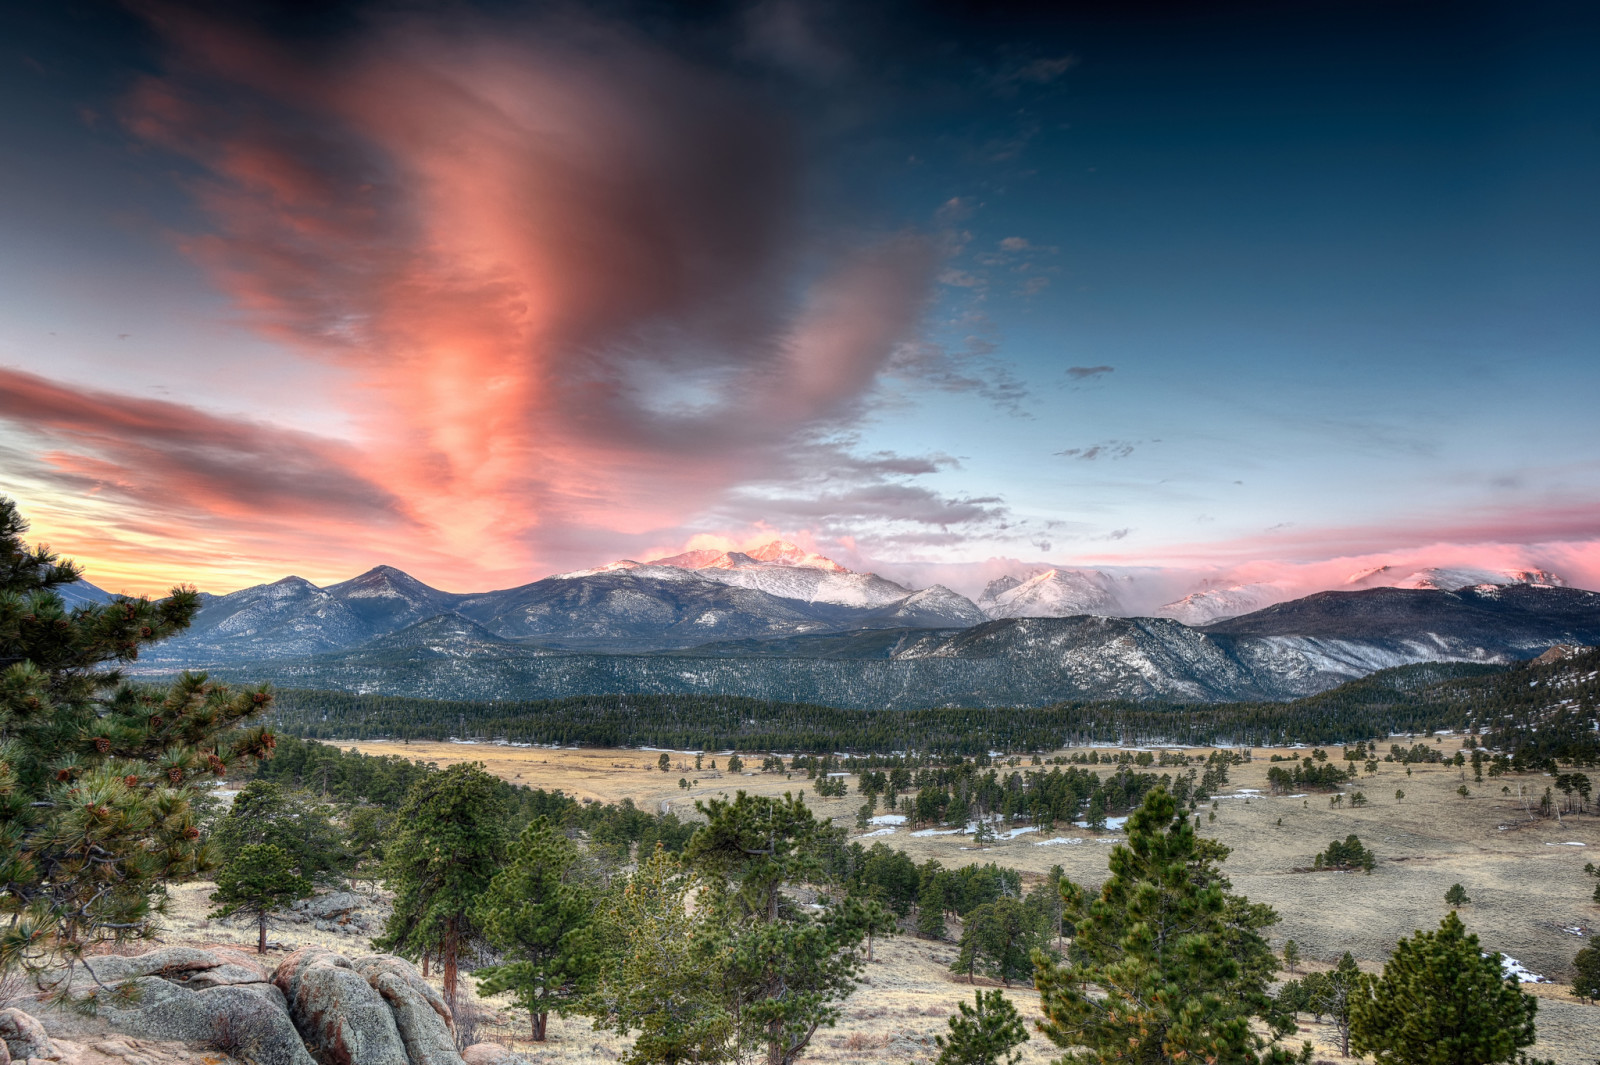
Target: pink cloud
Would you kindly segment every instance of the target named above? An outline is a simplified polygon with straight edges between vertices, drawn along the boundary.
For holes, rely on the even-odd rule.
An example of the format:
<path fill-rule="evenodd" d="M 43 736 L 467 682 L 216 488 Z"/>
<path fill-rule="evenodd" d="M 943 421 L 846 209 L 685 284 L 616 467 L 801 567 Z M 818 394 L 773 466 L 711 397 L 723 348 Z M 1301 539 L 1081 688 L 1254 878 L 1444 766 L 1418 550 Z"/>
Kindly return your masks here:
<path fill-rule="evenodd" d="M 739 486 L 774 480 L 792 450 L 855 423 L 906 343 L 914 338 L 939 264 L 936 247 L 913 233 L 882 233 L 818 244 L 798 231 L 802 158 L 784 117 L 762 105 L 751 87 L 701 70 L 612 27 L 572 17 L 519 26 L 393 20 L 339 54 L 297 54 L 237 24 L 155 6 L 150 17 L 171 46 L 167 73 L 139 84 L 124 115 L 131 132 L 194 163 L 190 188 L 212 226 L 181 241 L 256 328 L 307 357 L 345 366 L 361 382 L 346 399 L 360 425 L 363 474 L 461 553 L 537 570 L 585 540 L 609 541 L 680 526 L 713 509 L 737 525 L 766 517 Z M 910 513 L 903 499 L 888 498 L 894 521 Z"/>

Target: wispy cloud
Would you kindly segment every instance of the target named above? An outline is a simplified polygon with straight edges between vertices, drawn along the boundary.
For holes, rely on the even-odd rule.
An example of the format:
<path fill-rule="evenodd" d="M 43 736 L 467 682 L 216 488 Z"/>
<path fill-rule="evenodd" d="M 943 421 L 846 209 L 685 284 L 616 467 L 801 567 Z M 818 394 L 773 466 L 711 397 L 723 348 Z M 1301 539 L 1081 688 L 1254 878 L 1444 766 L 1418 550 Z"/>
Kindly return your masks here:
<path fill-rule="evenodd" d="M 845 441 L 893 388 L 968 393 L 1017 412 L 1027 390 L 983 343 L 946 348 L 926 342 L 921 326 L 950 246 L 913 231 L 816 230 L 805 210 L 803 137 L 753 84 L 690 62 L 616 24 L 571 12 L 517 21 L 382 14 L 352 43 L 305 50 L 207 8 L 146 8 L 167 49 L 164 71 L 137 84 L 121 116 L 138 140 L 186 160 L 186 186 L 208 223 L 178 240 L 257 330 L 297 358 L 337 365 L 355 385 L 345 398 L 355 427 L 347 444 L 275 441 L 250 494 L 230 486 L 256 436 L 206 452 L 175 438 L 131 432 L 119 447 L 85 429 L 43 428 L 64 441 L 51 460 L 62 485 L 98 478 L 163 507 L 151 493 L 164 476 L 207 486 L 189 499 L 248 508 L 295 496 L 311 540 L 319 534 L 310 512 L 401 515 L 427 538 L 510 576 L 592 559 L 562 557 L 714 515 L 804 523 L 822 515 L 944 535 L 995 515 L 998 502 L 947 494 L 915 482 L 940 466 L 857 454 L 833 444 L 837 484 L 791 478 L 794 454 L 817 454 L 815 440 Z M 776 1 L 751 8 L 746 45 L 765 58 L 821 76 L 847 60 L 801 7 Z M 120 478 L 136 447 L 157 477 Z M 949 220 L 970 208 L 954 200 L 940 214 Z"/>

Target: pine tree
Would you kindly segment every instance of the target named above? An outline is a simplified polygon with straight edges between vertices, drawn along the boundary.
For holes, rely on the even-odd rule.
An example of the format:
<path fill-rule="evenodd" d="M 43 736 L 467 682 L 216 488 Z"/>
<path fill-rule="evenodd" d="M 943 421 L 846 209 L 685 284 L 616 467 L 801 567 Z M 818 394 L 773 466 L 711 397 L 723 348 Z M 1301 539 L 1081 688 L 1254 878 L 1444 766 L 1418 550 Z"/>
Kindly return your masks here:
<path fill-rule="evenodd" d="M 1339 1034 L 1342 1055 L 1349 1057 L 1353 1004 L 1362 987 L 1363 976 L 1351 953 L 1346 951 L 1333 971 L 1323 974 L 1314 987 L 1312 1004 L 1318 1015 L 1326 1012 Z"/>
<path fill-rule="evenodd" d="M 832 1024 L 839 1013 L 836 1003 L 853 992 L 861 959 L 855 951 L 867 935 L 851 906 L 830 906 L 814 917 L 798 908 L 784 888 L 818 879 L 824 873 L 817 853 L 831 827 L 818 823 L 803 801 L 787 793 L 782 800 L 740 792 L 735 799 L 696 804 L 707 820 L 686 848 L 686 860 L 708 888 L 700 901 L 713 917 L 713 934 L 706 947 L 721 957 L 721 980 L 731 996 L 729 1012 L 737 1018 L 742 1043 L 766 1045 L 768 1065 L 789 1065 L 805 1050 L 818 1027 Z"/>
<path fill-rule="evenodd" d="M 1294 1030 L 1293 1019 L 1268 995 L 1260 974 L 1275 963 L 1266 943 L 1253 944 L 1244 966 L 1225 942 L 1229 936 L 1256 935 L 1248 929 L 1228 930 L 1228 896 L 1201 843 L 1188 817 L 1162 787 L 1149 792 L 1127 824 L 1128 841 L 1112 850 L 1109 877 L 1093 901 L 1068 880 L 1061 886 L 1067 914 L 1076 931 L 1069 964 L 1054 964 L 1041 952 L 1034 957 L 1044 1019 L 1039 1028 L 1055 1043 L 1070 1050 L 1061 1060 L 1078 1065 L 1139 1062 L 1204 1061 L 1219 1065 L 1251 1065 L 1294 1060 L 1294 1056 L 1253 1033 L 1251 1019 L 1265 1020 L 1278 1038 Z M 1309 1044 L 1299 1057 L 1309 1061 Z"/>
<path fill-rule="evenodd" d="M 1016 1065 L 1021 1056 L 1015 1049 L 1030 1038 L 1017 1010 L 1000 990 L 975 993 L 975 1005 L 958 1002 L 959 1014 L 948 1020 L 949 1036 L 935 1036 L 935 1042 L 940 1049 L 937 1065 Z"/>
<path fill-rule="evenodd" d="M 485 940 L 508 960 L 477 971 L 482 995 L 511 991 L 517 1007 L 528 1010 L 533 1041 L 544 1042 L 549 1012 L 566 1010 L 590 985 L 598 962 L 593 935 L 593 895 L 580 881 L 580 851 L 572 841 L 555 830 L 543 816 L 530 823 L 510 847 L 505 864 L 477 904 L 474 919 Z"/>
<path fill-rule="evenodd" d="M 1573 991 L 1576 996 L 1587 999 L 1592 1002 L 1600 998 L 1600 948 L 1591 945 L 1579 951 L 1574 961 L 1574 974 Z"/>
<path fill-rule="evenodd" d="M 1294 939 L 1287 939 L 1284 944 L 1282 951 L 1285 967 L 1291 973 L 1295 972 L 1300 957 L 1298 945 Z"/>
<path fill-rule="evenodd" d="M 1467 933 L 1458 915 L 1452 910 L 1435 932 L 1418 932 L 1398 943 L 1380 978 L 1364 980 L 1351 1005 L 1351 1045 L 1359 1054 L 1372 1054 L 1380 1065 L 1488 1065 L 1515 1060 L 1518 1049 L 1534 1043 L 1537 999 L 1520 991 L 1516 978 L 1503 976 L 1501 955 L 1482 953 L 1477 936 Z"/>
<path fill-rule="evenodd" d="M 8 918 L 0 935 L 0 969 L 45 967 L 62 955 L 75 960 L 91 942 L 149 937 L 154 900 L 166 883 L 206 871 L 213 861 L 201 842 L 193 805 L 201 782 L 223 775 L 236 760 L 266 757 L 276 742 L 264 728 L 238 729 L 270 704 L 266 687 L 236 692 L 187 672 L 163 694 L 127 684 L 119 668 L 146 647 L 185 629 L 200 605 L 193 589 L 175 588 L 165 600 L 119 597 L 110 603 L 67 608 L 56 590 L 78 579 L 80 570 L 41 546 L 29 549 L 22 539 L 27 527 L 12 501 L 0 496 L 0 884 L 0 915 Z"/>
<path fill-rule="evenodd" d="M 216 891 L 209 897 L 220 906 L 208 916 L 222 919 L 240 911 L 256 918 L 258 923 L 258 954 L 266 953 L 267 924 L 269 915 L 285 908 L 293 902 L 310 896 L 314 888 L 311 880 L 295 872 L 293 859 L 278 845 L 257 843 L 242 846 L 223 867 L 216 877 Z"/>
<path fill-rule="evenodd" d="M 923 882 L 918 895 L 916 926 L 916 934 L 928 938 L 942 940 L 947 936 L 945 896 L 944 888 L 939 872 L 924 873 Z"/>
<path fill-rule="evenodd" d="M 698 907 L 691 911 L 687 901 L 697 884 L 675 857 L 659 846 L 622 885 L 600 916 L 598 932 L 604 946 L 604 964 L 596 992 L 579 1001 L 576 1008 L 594 1019 L 595 1028 L 635 1037 L 633 1046 L 621 1059 L 622 1065 L 712 1065 L 734 1057 L 734 1019 L 723 1000 L 716 956 L 703 949 L 708 912 Z"/>
<path fill-rule="evenodd" d="M 1454 909 L 1471 902 L 1464 888 L 1460 883 L 1455 883 L 1446 891 L 1444 898 L 1446 903 Z"/>
<path fill-rule="evenodd" d="M 967 974 L 971 983 L 974 970 L 998 977 L 1008 986 L 1013 978 L 1025 979 L 1032 970 L 1032 952 L 1044 946 L 1039 920 L 1017 898 L 1001 897 L 993 902 L 977 906 L 964 917 L 960 950 L 953 971 Z"/>
<path fill-rule="evenodd" d="M 400 833 L 388 849 L 386 883 L 395 894 L 394 909 L 375 946 L 413 960 L 435 953 L 441 957 L 446 1001 L 456 1003 L 459 957 L 480 932 L 473 919 L 474 905 L 503 865 L 506 845 L 502 826 L 506 815 L 498 793 L 498 782 L 477 762 L 457 764 L 425 776 L 414 785 L 400 812 Z"/>
<path fill-rule="evenodd" d="M 340 881 L 353 862 L 342 831 L 331 821 L 329 808 L 304 792 L 288 793 L 274 781 L 254 780 L 243 787 L 210 838 L 223 864 L 230 862 L 243 847 L 253 844 L 271 844 L 281 849 L 289 858 L 294 872 L 320 886 Z"/>

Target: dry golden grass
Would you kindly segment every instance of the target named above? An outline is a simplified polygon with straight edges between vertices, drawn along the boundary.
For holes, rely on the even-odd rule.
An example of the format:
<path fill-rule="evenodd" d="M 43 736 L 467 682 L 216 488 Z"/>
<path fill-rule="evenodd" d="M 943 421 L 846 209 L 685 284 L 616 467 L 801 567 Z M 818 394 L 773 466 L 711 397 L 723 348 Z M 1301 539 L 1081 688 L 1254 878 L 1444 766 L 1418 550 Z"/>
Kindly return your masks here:
<path fill-rule="evenodd" d="M 1331 808 L 1326 792 L 1296 797 L 1245 794 L 1248 788 L 1265 793 L 1270 750 L 1257 749 L 1255 762 L 1234 768 L 1222 798 L 1200 812 L 1200 829 L 1233 849 L 1225 868 L 1238 892 L 1273 905 L 1284 918 L 1271 934 L 1275 946 L 1292 937 L 1306 959 L 1300 968 L 1327 968 L 1347 949 L 1370 971 L 1377 971 L 1399 937 L 1436 926 L 1446 911 L 1443 894 L 1459 881 L 1473 900 L 1460 914 L 1488 949 L 1502 951 L 1556 982 L 1527 988 L 1540 998 L 1538 1055 L 1565 1065 L 1592 1065 L 1600 1044 L 1600 1008 L 1578 1003 L 1566 985 L 1573 955 L 1588 941 L 1566 929 L 1600 926 L 1600 908 L 1588 900 L 1595 883 L 1581 869 L 1600 852 L 1600 819 L 1592 815 L 1530 822 L 1515 795 L 1519 783 L 1542 794 L 1547 777 L 1472 779 L 1470 766 L 1463 775 L 1472 797 L 1457 796 L 1463 772 L 1452 767 L 1381 764 L 1378 772 L 1344 788 L 1366 793 L 1368 806 Z M 816 799 L 802 776 L 726 772 L 726 752 L 705 755 L 697 773 L 693 754 L 674 753 L 671 772 L 656 769 L 657 751 L 519 748 L 492 745 L 358 743 L 365 754 L 395 754 L 440 764 L 478 760 L 502 778 L 600 802 L 631 798 L 642 806 L 694 816 L 693 800 L 742 790 L 769 795 L 804 788 L 808 803 L 839 824 L 852 825 L 860 800 L 854 792 L 842 799 Z M 866 984 L 845 1005 L 839 1026 L 819 1032 L 806 1060 L 830 1062 L 929 1061 L 937 1055 L 931 1041 L 972 988 L 948 972 L 955 945 L 902 936 L 880 944 Z M 946 865 L 992 860 L 1021 869 L 1030 880 L 1058 864 L 1078 883 L 1099 885 L 1116 832 L 1101 837 L 1070 827 L 1025 834 L 978 852 L 964 835 L 914 836 L 906 828 L 864 841 L 905 849 L 917 863 L 934 857 Z M 622 1043 L 579 1020 L 557 1020 L 547 1045 L 516 1044 L 538 1060 L 576 1064 L 614 1061 Z M 175 892 L 171 938 L 253 943 L 252 930 L 204 921 L 204 884 Z M 1296 872 L 1328 843 L 1355 832 L 1380 858 L 1374 874 Z M 274 929 L 273 938 L 293 947 L 315 942 L 347 950 L 363 948 L 363 942 L 294 925 Z M 1318 1059 L 1339 1060 L 1336 1032 L 1302 1017 L 1302 1037 L 1315 1041 Z M 1024 1063 L 1055 1058 L 1057 1050 L 1037 1035 L 1024 1049 Z M 1026 1018 L 1038 1017 L 1037 994 L 1014 987 L 1008 992 Z M 502 1013 L 502 1020 L 520 1030 L 524 1019 Z M 677 786 L 680 777 L 697 782 L 687 790 Z M 1076 841 L 1040 846 L 1048 838 Z"/>
<path fill-rule="evenodd" d="M 1379 969 L 1398 938 L 1437 925 L 1447 909 L 1442 897 L 1451 884 L 1461 882 L 1473 900 L 1460 914 L 1488 949 L 1502 951 L 1553 982 L 1528 988 L 1541 998 L 1539 1055 L 1590 1065 L 1600 1044 L 1600 1008 L 1581 1004 L 1570 995 L 1571 960 L 1600 918 L 1583 865 L 1600 857 L 1600 816 L 1529 821 L 1517 794 L 1519 783 L 1535 803 L 1550 779 L 1534 775 L 1473 780 L 1470 768 L 1379 763 L 1379 770 L 1342 789 L 1367 795 L 1365 807 L 1329 807 L 1329 795 L 1218 797 L 1214 822 L 1202 808 L 1200 829 L 1234 850 L 1225 868 L 1238 892 L 1273 905 L 1284 918 L 1272 933 L 1275 946 L 1292 937 L 1312 967 L 1329 966 L 1347 949 L 1369 970 Z M 397 753 L 443 764 L 476 759 L 505 779 L 603 801 L 623 799 L 692 816 L 694 799 L 739 790 L 770 794 L 806 787 L 806 780 L 759 773 L 713 775 L 709 761 L 726 766 L 726 752 L 707 754 L 700 773 L 693 772 L 693 755 L 674 753 L 671 773 L 655 769 L 658 751 L 559 750 L 442 743 L 362 744 L 367 754 Z M 1111 833 L 1100 837 L 1071 827 L 1031 833 L 976 851 L 964 835 L 914 836 L 906 828 L 868 840 L 903 849 L 918 863 L 934 857 L 946 865 L 993 860 L 1039 876 L 1058 863 L 1074 881 L 1096 886 L 1104 877 Z M 821 1038 L 831 1052 L 873 1060 L 831 1040 L 883 1035 L 885 1026 L 855 1027 L 857 1013 L 908 1009 L 912 1001 L 950 1013 L 962 992 L 932 959 L 950 954 L 951 948 L 904 937 L 884 952 L 885 963 L 873 966 L 874 985 L 858 993 L 847 1008 L 847 1024 Z M 1353 832 L 1380 858 L 1374 874 L 1291 872 L 1310 865 L 1316 852 Z M 1256 749 L 1254 762 L 1233 768 L 1225 795 L 1267 790 L 1270 749 Z M 852 790 L 844 799 L 806 798 L 820 812 L 850 826 L 860 803 Z M 1307 1024 L 1322 1056 L 1338 1056 L 1330 1028 Z M 920 1024 L 926 1035 L 945 1028 L 942 1019 Z M 1439 747 L 1452 755 L 1459 741 L 1445 737 Z M 676 786 L 680 776 L 699 783 L 687 791 Z M 1080 841 L 1040 847 L 1047 837 Z M 1455 790 L 1465 782 L 1472 796 L 1463 800 Z"/>

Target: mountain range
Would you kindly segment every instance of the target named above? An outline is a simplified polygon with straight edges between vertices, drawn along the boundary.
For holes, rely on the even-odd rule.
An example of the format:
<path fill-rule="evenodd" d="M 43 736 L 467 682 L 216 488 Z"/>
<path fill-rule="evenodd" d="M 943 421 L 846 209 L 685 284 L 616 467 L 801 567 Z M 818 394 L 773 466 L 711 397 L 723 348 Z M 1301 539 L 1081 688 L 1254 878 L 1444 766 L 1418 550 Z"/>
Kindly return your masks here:
<path fill-rule="evenodd" d="M 992 581 L 976 603 L 942 586 L 914 590 L 778 541 L 749 552 L 698 551 L 640 562 L 630 559 L 487 593 L 447 594 L 387 565 L 323 589 L 296 576 L 206 600 L 190 631 L 153 649 L 137 666 L 146 673 L 196 667 L 285 685 L 449 698 L 522 699 L 621 692 L 736 694 L 846 706 L 1031 705 L 1071 698 L 1218 700 L 1290 698 L 1317 692 L 1381 668 L 1423 661 L 1501 662 L 1536 656 L 1555 644 L 1600 644 L 1600 594 L 1574 589 L 1545 572 L 1419 571 L 1389 585 L 1327 592 L 1211 620 L 1226 605 L 1245 607 L 1270 593 L 1241 588 L 1203 590 L 1171 606 L 1181 617 L 1119 617 L 1118 578 L 1095 571 L 1045 569 Z"/>

